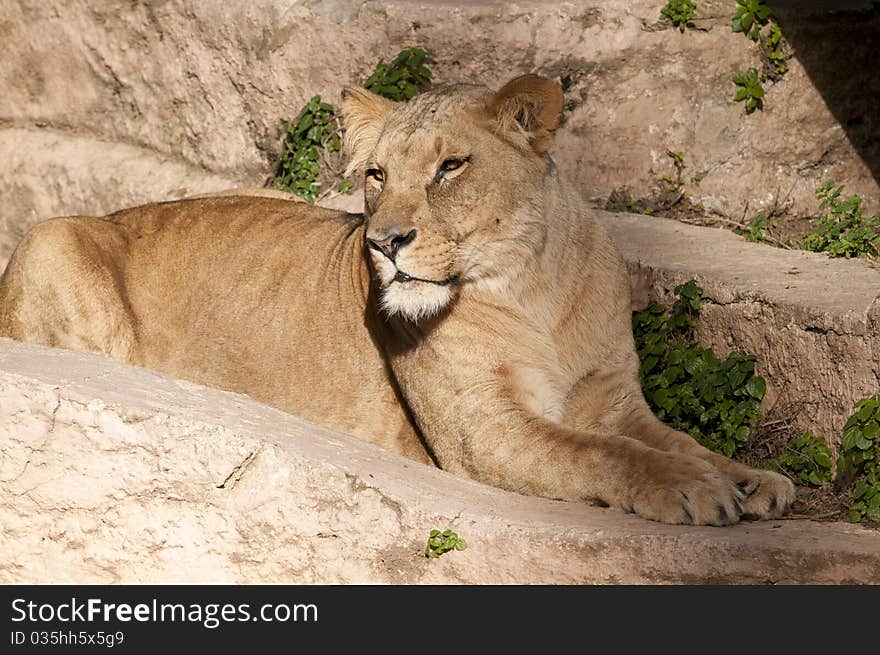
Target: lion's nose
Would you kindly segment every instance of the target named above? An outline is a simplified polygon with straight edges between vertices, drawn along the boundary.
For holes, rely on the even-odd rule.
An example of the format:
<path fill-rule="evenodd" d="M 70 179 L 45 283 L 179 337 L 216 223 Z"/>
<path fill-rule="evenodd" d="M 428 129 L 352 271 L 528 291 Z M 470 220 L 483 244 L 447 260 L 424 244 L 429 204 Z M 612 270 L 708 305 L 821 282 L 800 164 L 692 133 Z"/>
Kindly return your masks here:
<path fill-rule="evenodd" d="M 370 247 L 381 252 L 392 261 L 394 261 L 399 250 L 413 241 L 417 234 L 417 229 L 412 229 L 404 235 L 396 231 L 392 231 L 389 235 L 383 238 L 378 238 L 368 237 L 367 239 Z"/>

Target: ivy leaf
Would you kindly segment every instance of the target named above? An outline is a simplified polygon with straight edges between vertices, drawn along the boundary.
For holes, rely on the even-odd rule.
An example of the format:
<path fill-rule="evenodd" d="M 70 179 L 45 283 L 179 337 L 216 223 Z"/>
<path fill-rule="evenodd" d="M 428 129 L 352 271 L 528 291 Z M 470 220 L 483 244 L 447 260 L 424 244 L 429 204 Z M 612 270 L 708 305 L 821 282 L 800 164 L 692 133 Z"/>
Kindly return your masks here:
<path fill-rule="evenodd" d="M 861 450 L 867 450 L 871 448 L 873 444 L 871 440 L 864 438 L 863 433 L 857 431 L 855 438 L 855 447 Z"/>
<path fill-rule="evenodd" d="M 750 379 L 746 385 L 746 389 L 749 395 L 759 401 L 764 398 L 766 391 L 766 384 L 763 378 L 755 376 Z"/>

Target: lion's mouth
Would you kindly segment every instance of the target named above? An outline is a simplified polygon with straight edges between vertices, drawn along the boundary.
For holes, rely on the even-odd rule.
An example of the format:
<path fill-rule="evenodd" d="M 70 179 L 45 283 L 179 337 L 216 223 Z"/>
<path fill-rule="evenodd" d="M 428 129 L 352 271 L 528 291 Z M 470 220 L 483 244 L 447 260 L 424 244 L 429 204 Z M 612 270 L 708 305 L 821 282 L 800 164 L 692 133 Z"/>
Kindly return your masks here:
<path fill-rule="evenodd" d="M 438 286 L 448 286 L 455 283 L 457 279 L 455 275 L 440 281 L 421 278 L 410 275 L 402 271 L 398 270 L 393 278 L 392 282 L 398 282 L 402 283 L 409 282 L 420 282 L 437 285 Z"/>

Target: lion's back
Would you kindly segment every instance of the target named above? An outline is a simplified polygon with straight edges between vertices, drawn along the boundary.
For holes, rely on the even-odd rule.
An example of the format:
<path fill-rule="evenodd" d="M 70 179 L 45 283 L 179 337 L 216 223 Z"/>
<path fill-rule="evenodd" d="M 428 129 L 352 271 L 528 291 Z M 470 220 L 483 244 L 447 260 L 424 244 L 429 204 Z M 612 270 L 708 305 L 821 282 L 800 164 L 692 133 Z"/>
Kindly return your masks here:
<path fill-rule="evenodd" d="M 108 217 L 124 230 L 130 250 L 126 255 L 124 277 L 138 342 L 132 363 L 210 385 L 242 392 L 310 418 L 322 417 L 327 400 L 347 390 L 330 371 L 342 371 L 351 379 L 364 362 L 368 378 L 382 367 L 381 358 L 364 323 L 369 274 L 361 256 L 363 246 L 362 217 L 281 200 L 250 197 L 222 197 L 155 205 L 148 214 L 124 212 Z"/>
<path fill-rule="evenodd" d="M 327 426 L 406 452 L 416 445 L 414 456 L 424 459 L 388 377 L 382 355 L 371 333 L 366 301 L 370 277 L 363 258 L 362 216 L 275 198 L 227 196 L 158 203 L 121 211 L 102 218 L 73 217 L 48 220 L 30 232 L 15 252 L 0 286 L 0 335 L 60 347 L 89 350 L 201 384 L 240 392 Z"/>

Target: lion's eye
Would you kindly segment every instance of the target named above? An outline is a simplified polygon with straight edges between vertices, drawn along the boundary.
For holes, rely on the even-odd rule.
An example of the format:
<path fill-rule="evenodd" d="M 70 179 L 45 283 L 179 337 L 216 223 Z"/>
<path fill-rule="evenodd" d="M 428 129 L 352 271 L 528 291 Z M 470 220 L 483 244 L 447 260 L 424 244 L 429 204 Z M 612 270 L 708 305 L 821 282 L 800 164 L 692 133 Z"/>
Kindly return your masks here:
<path fill-rule="evenodd" d="M 463 168 L 470 158 L 465 157 L 463 158 L 451 158 L 444 160 L 438 169 L 435 175 L 435 181 L 438 182 L 444 178 L 454 176 L 450 174 L 456 173 L 463 169 Z"/>
<path fill-rule="evenodd" d="M 444 161 L 441 166 L 441 171 L 447 172 L 455 170 L 459 168 L 464 164 L 465 160 L 463 159 L 452 158 Z"/>
<path fill-rule="evenodd" d="M 381 188 L 384 183 L 385 179 L 384 173 L 381 169 L 377 168 L 370 168 L 365 171 L 365 176 L 367 181 L 373 185 L 374 187 Z"/>

